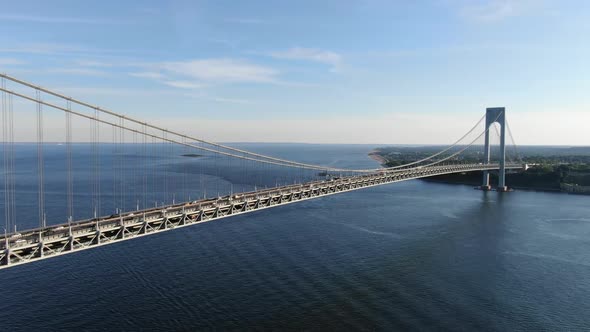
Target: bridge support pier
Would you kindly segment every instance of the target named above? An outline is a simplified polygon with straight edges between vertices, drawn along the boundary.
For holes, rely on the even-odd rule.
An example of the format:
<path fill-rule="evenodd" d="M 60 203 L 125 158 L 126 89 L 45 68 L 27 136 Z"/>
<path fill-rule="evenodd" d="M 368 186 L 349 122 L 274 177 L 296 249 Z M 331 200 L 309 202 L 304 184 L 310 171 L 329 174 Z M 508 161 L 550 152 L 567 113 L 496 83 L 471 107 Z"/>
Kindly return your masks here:
<path fill-rule="evenodd" d="M 4 264 L 6 265 L 10 265 L 11 264 L 10 255 L 11 257 L 10 249 L 7 247 L 5 250 L 5 255 L 4 260 L 5 260 Z M 1 261 L 0 263 L 2 263 Z"/>
<path fill-rule="evenodd" d="M 42 232 L 39 232 L 38 239 L 39 244 L 38 242 L 39 257 L 43 257 L 44 255 L 44 245 L 43 241 Z"/>
<path fill-rule="evenodd" d="M 497 190 L 503 192 L 508 191 L 505 182 L 505 136 L 506 132 L 505 109 L 504 107 L 498 107 L 494 108 L 486 108 L 486 115 L 484 157 L 484 164 L 490 164 L 490 128 L 495 122 L 499 123 L 501 127 L 500 140 L 500 148 L 499 165 L 500 165 Z M 489 171 L 483 171 L 483 182 L 481 188 L 484 190 L 492 190 L 489 181 Z"/>

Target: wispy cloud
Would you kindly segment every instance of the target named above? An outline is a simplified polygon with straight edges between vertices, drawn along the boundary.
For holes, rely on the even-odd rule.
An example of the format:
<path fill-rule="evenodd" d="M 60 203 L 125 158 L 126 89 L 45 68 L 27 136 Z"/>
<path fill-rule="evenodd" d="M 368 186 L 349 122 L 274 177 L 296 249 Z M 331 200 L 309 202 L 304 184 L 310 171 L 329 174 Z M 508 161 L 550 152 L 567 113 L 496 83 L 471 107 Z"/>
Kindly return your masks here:
<path fill-rule="evenodd" d="M 71 76 L 103 77 L 108 77 L 113 75 L 115 73 L 106 71 L 89 68 L 80 67 L 72 66 L 62 67 L 58 67 L 51 65 L 40 67 L 20 66 L 11 68 L 11 73 L 29 74 L 42 75 L 49 75 L 54 77 L 58 77 L 66 75 Z M 0 59 L 0 67 L 2 64 L 2 59 Z M 32 61 L 30 64 L 34 64 Z"/>
<path fill-rule="evenodd" d="M 119 57 L 122 54 L 130 52 L 119 49 L 111 49 L 99 48 L 77 44 L 42 42 L 26 42 L 28 43 L 23 43 L 6 46 L 4 45 L 0 45 L 0 53 L 8 53 L 34 55 L 58 55 L 78 57 L 107 58 L 105 57 L 111 58 L 115 56 Z M 98 66 L 99 62 L 95 61 L 90 61 L 94 63 L 88 66 Z M 107 63 L 103 63 L 103 67 L 107 67 Z M 80 65 L 86 65 L 82 63 L 77 63 Z"/>
<path fill-rule="evenodd" d="M 75 61 L 75 63 L 80 66 L 89 67 L 103 67 L 101 68 L 113 67 L 116 65 L 114 64 L 109 62 L 90 60 L 79 60 Z"/>
<path fill-rule="evenodd" d="M 175 81 L 169 81 L 163 80 L 165 81 L 161 81 L 166 85 L 173 87 L 185 89 L 199 89 L 203 87 L 205 85 L 196 82 L 179 80 Z"/>
<path fill-rule="evenodd" d="M 234 49 L 238 48 L 238 47 L 240 43 L 237 41 L 228 39 L 218 38 L 210 38 L 206 40 L 208 41 L 208 42 L 226 47 Z"/>
<path fill-rule="evenodd" d="M 132 72 L 128 74 L 134 77 L 148 79 L 170 87 L 188 90 L 199 90 L 204 88 L 213 84 L 238 83 L 274 83 L 278 84 L 279 80 L 276 79 L 279 72 L 269 67 L 251 63 L 243 60 L 239 60 L 224 58 L 217 59 L 197 59 L 193 60 L 142 64 L 137 66 L 145 71 Z"/>
<path fill-rule="evenodd" d="M 267 24 L 271 23 L 269 21 L 253 18 L 228 18 L 224 19 L 224 22 L 230 23 L 243 24 L 254 24 L 252 25 L 261 24 Z"/>
<path fill-rule="evenodd" d="M 137 72 L 135 73 L 131 73 L 128 75 L 135 77 L 141 78 L 145 78 L 157 80 L 164 78 L 164 77 L 161 73 L 155 72 Z"/>
<path fill-rule="evenodd" d="M 357 57 L 380 58 L 399 58 L 408 57 L 431 56 L 443 56 L 459 54 L 470 54 L 493 51 L 516 51 L 531 50 L 544 51 L 544 47 L 532 44 L 522 43 L 524 42 L 514 43 L 494 43 L 482 42 L 484 43 L 462 44 L 453 44 L 431 47 L 422 47 L 418 48 L 372 51 L 360 52 L 353 55 Z"/>
<path fill-rule="evenodd" d="M 26 63 L 21 60 L 13 58 L 0 58 L 0 65 L 4 66 L 17 65 L 21 65 Z"/>
<path fill-rule="evenodd" d="M 210 95 L 201 90 L 195 92 L 194 90 L 192 91 L 183 93 L 184 96 L 189 98 L 196 99 L 209 102 L 223 103 L 234 104 L 249 105 L 254 103 L 253 101 L 244 99 L 213 96 Z"/>
<path fill-rule="evenodd" d="M 268 67 L 254 64 L 241 60 L 223 58 L 221 59 L 205 59 L 177 62 L 167 62 L 160 65 L 161 69 L 172 75 L 187 78 L 201 82 L 239 83 L 253 82 L 256 83 L 267 83 L 275 81 L 278 71 Z"/>
<path fill-rule="evenodd" d="M 486 1 L 475 3 L 470 1 L 460 8 L 460 15 L 468 19 L 480 22 L 491 22 L 500 21 L 512 17 L 526 15 L 540 8 L 544 2 L 543 0 L 486 0 Z"/>
<path fill-rule="evenodd" d="M 100 77 L 109 76 L 109 73 L 104 71 L 89 68 L 85 68 L 69 67 L 67 68 L 52 68 L 47 70 L 48 73 L 63 74 L 74 75 L 89 76 Z"/>
<path fill-rule="evenodd" d="M 309 48 L 295 47 L 284 51 L 271 52 L 269 55 L 275 58 L 283 59 L 298 60 L 309 61 L 321 63 L 325 64 L 330 65 L 334 68 L 338 67 L 341 63 L 343 57 L 339 54 L 331 51 Z"/>
<path fill-rule="evenodd" d="M 33 23 L 56 24 L 96 24 L 100 25 L 109 24 L 127 24 L 131 22 L 125 21 L 121 21 L 109 19 L 97 18 L 89 18 L 67 17 L 60 17 L 38 16 L 15 14 L 0 14 L 0 21 L 5 21 L 28 22 Z"/>
<path fill-rule="evenodd" d="M 85 51 L 85 49 L 77 46 L 57 43 L 26 43 L 13 46 L 3 47 L 0 48 L 0 52 L 11 53 L 43 54 L 54 54 L 73 53 L 77 53 Z"/>
<path fill-rule="evenodd" d="M 210 97 L 211 100 L 222 103 L 241 104 L 252 104 L 252 101 L 243 99 L 230 98 L 214 97 Z"/>
<path fill-rule="evenodd" d="M 119 96 L 124 97 L 135 96 L 133 97 L 141 96 L 145 96 L 147 97 L 157 95 L 167 95 L 174 94 L 170 91 L 160 90 L 151 90 L 130 88 L 120 87 L 52 87 L 53 90 L 67 95 L 76 96 L 82 96 L 86 97 L 91 96 Z"/>

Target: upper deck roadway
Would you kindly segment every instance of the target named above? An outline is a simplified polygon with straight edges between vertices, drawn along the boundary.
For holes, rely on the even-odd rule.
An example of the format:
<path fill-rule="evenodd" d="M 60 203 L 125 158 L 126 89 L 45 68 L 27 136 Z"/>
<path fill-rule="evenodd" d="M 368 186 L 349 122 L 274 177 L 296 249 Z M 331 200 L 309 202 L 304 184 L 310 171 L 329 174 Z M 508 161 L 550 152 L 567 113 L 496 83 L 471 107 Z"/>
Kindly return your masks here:
<path fill-rule="evenodd" d="M 0 269 L 113 243 L 235 215 L 325 196 L 384 184 L 445 174 L 499 169 L 499 164 L 465 164 L 457 165 L 418 167 L 391 171 L 382 171 L 364 175 L 352 176 L 323 181 L 317 181 L 237 194 L 214 199 L 207 199 L 124 213 L 117 216 L 97 218 L 27 230 L 0 236 Z M 506 169 L 522 169 L 523 165 L 506 163 Z"/>

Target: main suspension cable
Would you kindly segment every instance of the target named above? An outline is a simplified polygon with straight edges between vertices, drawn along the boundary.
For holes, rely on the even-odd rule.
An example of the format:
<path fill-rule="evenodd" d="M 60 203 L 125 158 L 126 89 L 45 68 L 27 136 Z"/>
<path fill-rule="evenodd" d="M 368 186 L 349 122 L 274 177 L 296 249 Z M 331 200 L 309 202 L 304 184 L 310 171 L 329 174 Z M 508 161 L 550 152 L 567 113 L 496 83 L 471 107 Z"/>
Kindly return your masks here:
<path fill-rule="evenodd" d="M 447 157 L 432 163 L 421 166 L 423 167 L 427 167 L 435 165 L 450 159 L 458 155 L 474 144 L 475 142 L 488 132 L 491 126 L 488 127 L 488 128 L 473 140 L 465 147 L 461 149 L 453 154 Z M 503 112 L 500 112 L 496 118 L 493 122 L 497 121 L 497 120 Z"/>
<path fill-rule="evenodd" d="M 154 134 L 147 134 L 151 137 L 161 139 L 165 142 L 174 143 L 229 157 L 257 162 L 289 167 L 298 167 L 323 171 L 338 172 L 369 173 L 377 171 L 390 170 L 394 170 L 418 164 L 431 159 L 453 148 L 475 129 L 483 119 L 483 118 L 468 132 L 450 146 L 426 158 L 403 165 L 388 168 L 368 169 L 355 169 L 333 168 L 317 165 L 301 163 L 259 154 L 195 138 L 163 128 L 156 126 L 94 106 L 89 104 L 31 84 L 6 75 L 0 74 L 1 76 L 18 83 L 31 87 L 55 96 L 59 98 L 64 98 L 83 106 L 92 108 L 97 112 L 109 114 L 123 120 L 136 123 L 151 128 L 182 138 L 178 140 L 168 137 L 164 137 Z M 39 101 L 44 105 L 64 111 L 102 123 L 114 126 L 131 132 L 140 133 L 140 131 L 115 122 L 99 119 L 97 115 L 93 117 L 76 111 L 64 109 L 63 107 L 43 101 Z M 31 100 L 31 97 L 15 92 L 4 89 L 2 90 L 22 98 Z M 212 146 L 213 148 L 186 143 L 186 138 L 196 142 Z M 228 152 L 222 150 L 227 150 L 236 152 L 239 154 Z"/>
<path fill-rule="evenodd" d="M 348 172 L 346 171 L 366 173 L 384 169 L 375 169 L 357 170 L 338 168 L 329 168 L 318 165 L 309 164 L 292 161 L 260 154 L 196 138 L 192 137 L 157 126 L 126 116 L 114 112 L 76 99 L 73 99 L 62 94 L 35 85 L 5 74 L 0 74 L 1 76 L 18 83 L 29 87 L 34 88 L 62 99 L 69 99 L 73 102 L 86 107 L 93 108 L 101 112 L 139 124 L 143 124 L 148 127 L 197 142 L 201 142 L 218 148 L 218 152 L 213 149 L 209 150 L 203 147 L 201 148 L 207 151 L 219 153 L 219 154 L 240 159 L 251 160 L 259 162 L 268 162 L 271 164 L 288 166 L 293 167 L 304 167 L 309 169 L 326 170 L 336 172 Z M 430 156 L 422 160 L 407 164 L 388 168 L 385 170 L 392 170 L 409 166 L 431 159 L 447 151 L 453 147 L 471 132 L 470 130 L 465 136 L 446 149 L 432 156 Z M 219 151 L 219 149 L 231 151 L 244 154 L 244 156 L 237 154 L 228 153 L 223 151 Z M 480 123 L 478 122 L 474 128 Z M 198 148 L 196 145 L 192 147 Z"/>
<path fill-rule="evenodd" d="M 430 160 L 442 154 L 456 146 L 459 143 L 477 128 L 485 118 L 485 113 L 476 124 L 465 134 L 451 145 L 448 147 L 439 152 L 425 158 L 412 162 L 405 164 L 392 167 L 384 168 L 386 170 L 391 170 L 403 168 L 424 162 L 425 161 Z"/>

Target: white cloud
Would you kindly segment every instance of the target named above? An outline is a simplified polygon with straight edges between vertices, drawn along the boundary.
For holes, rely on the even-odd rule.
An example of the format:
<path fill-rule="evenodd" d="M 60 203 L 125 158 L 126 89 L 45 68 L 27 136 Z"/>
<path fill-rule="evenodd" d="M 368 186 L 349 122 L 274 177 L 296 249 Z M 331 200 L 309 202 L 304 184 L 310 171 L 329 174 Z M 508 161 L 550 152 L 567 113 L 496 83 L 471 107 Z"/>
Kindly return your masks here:
<path fill-rule="evenodd" d="M 72 44 L 37 42 L 31 43 L 24 43 L 11 46 L 0 46 L 0 52 L 8 53 L 27 54 L 56 55 L 64 55 L 66 56 L 75 55 L 79 56 L 88 54 L 94 56 L 103 56 L 107 53 L 119 53 L 118 50 L 99 49 L 95 48 Z"/>
<path fill-rule="evenodd" d="M 201 83 L 197 82 L 193 80 L 182 80 L 170 78 L 163 74 L 159 72 L 152 71 L 143 72 L 131 73 L 129 75 L 134 77 L 150 79 L 171 87 L 185 89 L 199 89 L 204 87 L 205 85 Z"/>
<path fill-rule="evenodd" d="M 223 20 L 228 23 L 247 24 L 268 24 L 269 22 L 264 20 L 252 18 L 227 18 Z"/>
<path fill-rule="evenodd" d="M 482 2 L 480 1 L 476 3 L 470 1 L 460 9 L 460 15 L 468 19 L 481 22 L 493 22 L 502 20 L 511 17 L 520 16 L 525 15 L 537 9 L 545 2 L 541 0 L 486 0 Z"/>
<path fill-rule="evenodd" d="M 339 65 L 342 59 L 341 55 L 334 52 L 319 49 L 307 48 L 295 47 L 285 51 L 273 52 L 269 55 L 275 58 L 296 60 L 300 60 L 316 62 L 331 65 L 335 67 Z"/>
<path fill-rule="evenodd" d="M 39 23 L 62 24 L 96 24 L 100 25 L 109 24 L 124 24 L 129 22 L 107 19 L 90 18 L 68 17 L 63 17 L 41 16 L 24 15 L 16 14 L 2 14 L 0 17 L 0 21 L 9 21 L 26 22 Z"/>
<path fill-rule="evenodd" d="M 54 76 L 58 75 L 90 76 L 88 77 L 107 77 L 113 74 L 109 72 L 92 68 L 78 67 L 74 66 L 64 67 L 55 67 L 48 65 L 42 68 L 24 67 L 18 67 L 11 68 L 11 72 L 14 74 L 18 73 L 23 74 L 30 74 L 41 75 L 45 74 Z M 24 62 L 11 62 L 9 64 L 21 64 Z M 3 65 L 1 57 L 0 59 L 0 66 Z"/>
<path fill-rule="evenodd" d="M 131 73 L 128 75 L 135 77 L 153 79 L 158 80 L 163 78 L 163 75 L 157 72 L 138 72 L 136 73 Z"/>
<path fill-rule="evenodd" d="M 54 54 L 71 53 L 75 53 L 84 51 L 85 50 L 77 46 L 55 43 L 28 43 L 20 45 L 0 48 L 0 52 L 13 53 L 43 54 Z"/>
<path fill-rule="evenodd" d="M 77 60 L 76 63 L 77 65 L 87 67 L 111 67 L 116 66 L 112 63 L 109 63 L 101 61 L 89 60 Z"/>
<path fill-rule="evenodd" d="M 221 58 L 222 59 L 198 59 L 186 61 L 167 62 L 137 65 L 146 71 L 129 73 L 130 76 L 152 80 L 168 86 L 183 89 L 201 89 L 211 84 L 236 83 L 270 83 L 277 84 L 281 83 L 276 78 L 278 71 L 268 67 L 254 64 L 241 60 Z"/>
<path fill-rule="evenodd" d="M 160 65 L 161 69 L 172 75 L 188 78 L 202 82 L 242 83 L 247 82 L 266 83 L 273 82 L 278 74 L 276 70 L 268 67 L 252 64 L 241 60 L 225 59 L 202 59 L 180 62 L 168 62 Z"/>
<path fill-rule="evenodd" d="M 89 76 L 100 77 L 109 76 L 109 73 L 95 69 L 85 68 L 70 67 L 68 68 L 56 68 L 48 69 L 47 72 L 50 73 L 63 74 L 72 75 Z"/>
<path fill-rule="evenodd" d="M 230 98 L 216 97 L 209 97 L 208 99 L 213 101 L 222 103 L 241 104 L 252 104 L 252 101 L 243 99 Z"/>
<path fill-rule="evenodd" d="M 185 81 L 179 80 L 181 81 L 162 81 L 164 84 L 169 86 L 174 87 L 185 89 L 198 89 L 203 87 L 205 85 L 194 82 L 189 81 Z"/>
<path fill-rule="evenodd" d="M 54 91 L 74 97 L 84 96 L 85 98 L 90 97 L 104 96 L 113 97 L 127 97 L 131 96 L 135 97 L 139 96 L 143 96 L 147 97 L 157 95 L 162 95 L 169 94 L 165 91 L 140 89 L 120 87 L 58 87 L 60 86 L 50 88 Z"/>
<path fill-rule="evenodd" d="M 0 58 L 0 64 L 1 66 L 20 65 L 26 63 L 18 59 L 12 58 Z"/>

